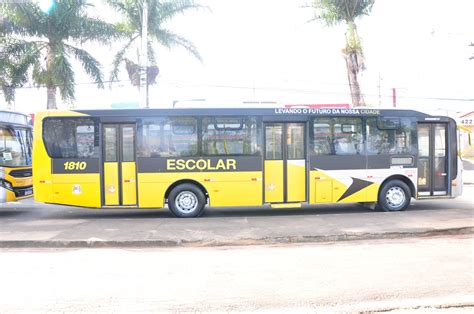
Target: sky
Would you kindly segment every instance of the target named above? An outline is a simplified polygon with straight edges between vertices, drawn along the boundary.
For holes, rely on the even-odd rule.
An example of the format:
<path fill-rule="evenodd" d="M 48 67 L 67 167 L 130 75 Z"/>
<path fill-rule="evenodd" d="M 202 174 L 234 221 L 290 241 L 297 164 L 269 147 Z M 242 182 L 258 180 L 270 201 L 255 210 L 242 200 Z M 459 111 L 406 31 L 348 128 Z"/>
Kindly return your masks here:
<path fill-rule="evenodd" d="M 312 9 L 304 8 L 305 0 L 200 0 L 208 9 L 188 13 L 175 19 L 168 27 L 193 42 L 202 56 L 202 63 L 182 48 L 159 48 L 157 57 L 160 70 L 156 85 L 150 86 L 150 107 L 155 108 L 184 107 L 209 105 L 238 106 L 245 102 L 275 102 L 279 104 L 330 104 L 351 102 L 344 59 L 341 52 L 344 45 L 345 24 L 330 28 L 319 22 L 309 22 L 313 15 Z M 389 108 L 393 106 L 392 89 L 397 90 L 396 108 L 415 109 L 426 111 L 441 110 L 450 115 L 474 110 L 474 60 L 468 60 L 474 53 L 474 47 L 468 47 L 474 40 L 474 0 L 376 0 L 371 14 L 360 19 L 357 23 L 365 54 L 366 68 L 360 79 L 361 88 L 368 106 L 376 108 Z M 72 106 L 76 108 L 110 108 L 112 104 L 135 103 L 140 100 L 138 90 L 130 84 L 124 69 L 120 75 L 120 82 L 101 90 L 90 84 L 90 79 L 77 67 L 76 82 L 82 83 L 76 87 L 76 100 Z M 29 112 L 46 109 L 46 89 L 24 88 L 18 91 L 14 109 Z M 103 65 L 106 78 L 110 70 L 111 56 L 118 46 L 104 47 L 85 45 Z M 98 4 L 99 11 L 106 20 L 117 19 L 111 12 Z M 72 104 L 65 104 L 58 99 L 58 108 L 69 108 Z M 129 57 L 136 59 L 136 52 Z M 0 106 L 6 106 L 1 100 Z"/>

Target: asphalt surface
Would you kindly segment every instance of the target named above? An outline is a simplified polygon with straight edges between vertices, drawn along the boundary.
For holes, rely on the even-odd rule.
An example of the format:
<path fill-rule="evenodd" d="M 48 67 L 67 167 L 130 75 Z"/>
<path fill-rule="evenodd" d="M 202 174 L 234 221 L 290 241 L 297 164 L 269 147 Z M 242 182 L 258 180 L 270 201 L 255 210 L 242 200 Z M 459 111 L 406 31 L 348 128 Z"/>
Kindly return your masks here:
<path fill-rule="evenodd" d="M 474 290 L 472 269 L 474 240 L 471 236 L 463 236 L 335 242 L 327 243 L 258 246 L 113 249 L 0 249 L 0 313 L 6 313 L 292 313 L 465 313 L 472 313 L 474 309 Z"/>
<path fill-rule="evenodd" d="M 449 199 L 414 201 L 407 211 L 390 213 L 370 210 L 354 204 L 314 206 L 297 209 L 246 208 L 208 208 L 202 217 L 193 219 L 181 219 L 173 218 L 167 209 L 152 210 L 134 209 L 90 209 L 34 203 L 32 200 L 0 205 L 0 247 L 7 248 L 36 247 L 147 247 L 248 245 L 253 244 L 299 243 L 376 239 L 403 238 L 442 235 L 473 234 L 474 228 L 474 185 L 466 185 L 462 197 L 455 199 Z"/>

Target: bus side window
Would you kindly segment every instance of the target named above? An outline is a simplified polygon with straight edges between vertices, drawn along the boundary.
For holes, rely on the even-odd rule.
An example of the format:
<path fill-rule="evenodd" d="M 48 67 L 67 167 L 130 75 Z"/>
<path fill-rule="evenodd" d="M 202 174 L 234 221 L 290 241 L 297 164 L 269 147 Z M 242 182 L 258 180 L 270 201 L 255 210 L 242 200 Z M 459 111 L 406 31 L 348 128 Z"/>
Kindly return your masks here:
<path fill-rule="evenodd" d="M 367 152 L 369 155 L 386 154 L 415 154 L 417 149 L 416 146 L 416 121 L 410 118 L 405 118 L 399 119 L 396 123 L 394 118 L 389 119 L 379 118 L 367 118 L 366 130 L 367 138 Z"/>
<path fill-rule="evenodd" d="M 314 148 L 313 148 L 316 155 L 333 155 L 334 151 L 332 140 L 331 124 L 329 118 L 317 118 L 314 120 L 313 127 L 314 140 L 313 144 Z"/>
<path fill-rule="evenodd" d="M 333 135 L 334 149 L 336 155 L 357 155 L 364 154 L 365 151 L 362 133 L 362 120 L 359 118 L 347 118 L 343 117 L 339 118 L 337 116 L 334 120 Z"/>
<path fill-rule="evenodd" d="M 202 150 L 204 155 L 212 156 L 227 155 L 255 155 L 259 153 L 257 147 L 257 123 L 255 118 L 237 117 L 217 117 L 211 118 L 207 117 L 202 120 Z"/>
<path fill-rule="evenodd" d="M 99 158 L 99 136 L 97 131 L 98 127 L 98 121 L 94 119 L 84 118 L 49 118 L 44 120 L 44 125 L 43 134 L 45 146 L 48 153 L 52 158 Z"/>

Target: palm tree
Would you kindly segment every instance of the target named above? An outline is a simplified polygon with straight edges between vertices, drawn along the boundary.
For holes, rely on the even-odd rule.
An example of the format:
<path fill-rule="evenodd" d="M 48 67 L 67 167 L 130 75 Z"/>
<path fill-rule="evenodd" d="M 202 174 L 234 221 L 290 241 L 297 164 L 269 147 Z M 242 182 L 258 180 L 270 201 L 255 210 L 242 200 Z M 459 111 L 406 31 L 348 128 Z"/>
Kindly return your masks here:
<path fill-rule="evenodd" d="M 148 48 L 148 61 L 156 66 L 155 50 L 152 43 L 156 43 L 169 48 L 175 46 L 179 46 L 183 47 L 200 61 L 201 57 L 197 49 L 192 42 L 174 33 L 166 28 L 166 24 L 176 16 L 186 13 L 187 11 L 205 8 L 191 0 L 148 0 L 148 36 L 147 40 Z M 113 61 L 113 68 L 111 74 L 111 81 L 117 80 L 119 71 L 120 63 L 127 62 L 127 71 L 130 67 L 130 64 L 134 64 L 136 69 L 140 69 L 136 65 L 125 57 L 128 51 L 139 46 L 141 37 L 142 27 L 142 9 L 144 0 L 108 0 L 106 1 L 115 10 L 122 15 L 123 22 L 116 24 L 119 31 L 127 37 L 127 41 L 116 54 Z M 129 73 L 130 78 L 133 82 L 138 73 Z M 158 68 L 153 66 L 156 72 Z"/>
<path fill-rule="evenodd" d="M 91 5 L 86 3 L 86 0 L 63 0 L 54 2 L 54 6 L 49 13 L 42 12 L 37 4 L 25 2 L 14 4 L 1 4 L 0 12 L 4 19 L 9 22 L 9 26 L 0 29 L 0 43 L 2 47 L 2 53 L 0 53 L 0 64 L 6 67 L 7 71 L 1 75 L 0 83 L 5 94 L 7 101 L 12 100 L 14 88 L 19 87 L 31 79 L 35 86 L 47 86 L 47 109 L 56 109 L 56 95 L 58 88 L 63 101 L 73 101 L 75 97 L 75 80 L 71 57 L 77 60 L 88 75 L 98 87 L 103 87 L 103 76 L 99 62 L 89 53 L 80 46 L 87 42 L 104 43 L 117 36 L 115 27 L 96 18 L 88 16 L 88 10 Z"/>
<path fill-rule="evenodd" d="M 346 23 L 347 27 L 346 38 L 346 44 L 343 53 L 346 63 L 348 78 L 353 105 L 355 107 L 363 106 L 364 104 L 358 80 L 358 76 L 361 71 L 365 69 L 363 51 L 360 39 L 355 22 L 356 19 L 370 13 L 375 0 L 313 0 L 310 6 L 315 10 L 315 20 L 321 20 L 325 22 L 327 26 L 333 26 L 342 22 Z"/>

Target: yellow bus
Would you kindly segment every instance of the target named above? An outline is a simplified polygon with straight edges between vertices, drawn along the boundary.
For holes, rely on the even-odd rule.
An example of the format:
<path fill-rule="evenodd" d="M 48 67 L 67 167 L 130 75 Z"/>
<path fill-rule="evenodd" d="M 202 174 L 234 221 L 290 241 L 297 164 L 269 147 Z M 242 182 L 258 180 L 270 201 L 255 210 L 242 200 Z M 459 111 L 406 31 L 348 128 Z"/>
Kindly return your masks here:
<path fill-rule="evenodd" d="M 100 208 L 168 208 L 176 217 L 195 217 L 200 215 L 206 206 L 246 206 L 299 207 L 304 204 L 359 203 L 389 211 L 405 210 L 409 205 L 411 198 L 450 198 L 460 195 L 462 187 L 457 151 L 455 121 L 447 117 L 433 116 L 410 110 L 346 109 L 340 108 L 189 109 L 140 109 L 55 111 L 43 112 L 36 115 L 33 165 L 34 171 L 35 199 L 40 202 Z"/>
<path fill-rule="evenodd" d="M 0 111 L 0 202 L 9 202 L 30 197 L 33 195 L 32 162 L 32 128 L 30 116 L 19 113 L 7 111 Z"/>

